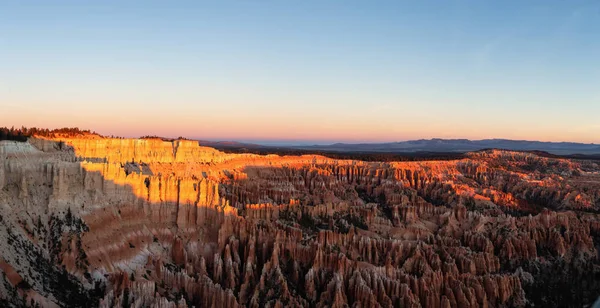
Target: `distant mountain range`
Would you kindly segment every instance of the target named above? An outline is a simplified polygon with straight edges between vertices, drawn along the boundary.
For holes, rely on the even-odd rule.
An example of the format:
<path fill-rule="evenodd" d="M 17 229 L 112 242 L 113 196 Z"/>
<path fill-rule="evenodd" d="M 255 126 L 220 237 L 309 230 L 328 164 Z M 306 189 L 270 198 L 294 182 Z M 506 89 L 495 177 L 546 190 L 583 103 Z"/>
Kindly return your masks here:
<path fill-rule="evenodd" d="M 281 145 L 277 146 L 229 141 L 213 141 L 199 140 L 201 145 L 224 150 L 242 150 L 267 152 L 271 150 L 275 152 L 293 150 L 324 152 L 359 153 L 462 153 L 490 149 L 500 149 L 522 151 L 541 151 L 557 155 L 600 155 L 600 144 L 590 144 L 570 142 L 550 142 L 498 139 L 471 140 L 465 139 L 441 139 L 436 138 L 407 141 L 382 143 L 359 143 L 355 144 L 345 143 L 337 143 L 329 145 Z"/>
<path fill-rule="evenodd" d="M 466 139 L 439 139 L 425 139 L 409 141 L 382 143 L 367 143 L 353 144 L 339 143 L 328 145 L 296 146 L 291 148 L 299 149 L 310 150 L 346 152 L 388 152 L 392 153 L 409 152 L 467 152 L 493 148 L 502 149 L 524 151 L 544 151 L 552 154 L 563 155 L 582 154 L 586 155 L 595 154 L 600 154 L 600 145 L 569 142 L 548 142 L 517 140 L 499 139 L 470 140 Z"/>

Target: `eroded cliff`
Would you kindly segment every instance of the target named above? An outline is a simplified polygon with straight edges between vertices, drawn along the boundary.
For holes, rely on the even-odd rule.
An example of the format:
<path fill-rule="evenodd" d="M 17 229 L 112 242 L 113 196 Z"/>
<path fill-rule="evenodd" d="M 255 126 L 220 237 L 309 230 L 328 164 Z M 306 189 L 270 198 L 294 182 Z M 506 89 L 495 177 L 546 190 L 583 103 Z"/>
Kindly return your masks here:
<path fill-rule="evenodd" d="M 538 157 L 532 154 L 500 151 L 475 152 L 466 159 L 450 161 L 389 163 L 336 160 L 320 156 L 293 156 L 226 154 L 184 139 L 175 141 L 97 138 L 31 139 L 26 143 L 0 141 L 0 237 L 1 305 L 135 307 L 311 307 L 503 307 L 584 305 L 599 296 L 598 265 L 600 186 L 600 169 L 596 163 Z"/>

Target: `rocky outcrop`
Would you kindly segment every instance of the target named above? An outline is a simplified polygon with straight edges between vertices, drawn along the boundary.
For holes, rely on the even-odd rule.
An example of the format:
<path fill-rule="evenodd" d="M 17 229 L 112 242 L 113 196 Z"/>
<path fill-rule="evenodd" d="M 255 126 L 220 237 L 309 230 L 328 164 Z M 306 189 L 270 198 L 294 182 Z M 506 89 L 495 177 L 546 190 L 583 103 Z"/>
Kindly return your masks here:
<path fill-rule="evenodd" d="M 5 293 L 50 307 L 91 303 L 98 306 L 173 307 L 499 307 L 537 305 L 587 304 L 597 295 L 598 241 L 600 234 L 600 219 L 595 213 L 600 188 L 595 166 L 575 161 L 545 158 L 529 154 L 497 151 L 481 152 L 462 160 L 449 161 L 385 163 L 335 160 L 320 156 L 293 156 L 226 154 L 187 140 L 164 141 L 90 137 L 58 140 L 34 139 L 24 144 L 0 142 L 0 205 L 3 209 L 0 224 L 0 270 L 8 276 L 0 286 L 0 297 L 9 305 L 19 305 Z M 555 275 L 574 284 L 581 280 L 581 291 L 539 295 L 544 286 L 556 286 Z M 56 276 L 68 283 L 64 289 L 55 289 L 47 278 Z"/>

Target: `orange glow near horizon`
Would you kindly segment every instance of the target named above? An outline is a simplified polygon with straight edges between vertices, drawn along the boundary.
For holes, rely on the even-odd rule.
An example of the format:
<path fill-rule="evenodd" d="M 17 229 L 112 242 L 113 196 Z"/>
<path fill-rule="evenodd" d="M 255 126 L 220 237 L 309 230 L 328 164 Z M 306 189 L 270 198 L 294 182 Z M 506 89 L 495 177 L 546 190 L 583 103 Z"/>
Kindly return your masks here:
<path fill-rule="evenodd" d="M 427 6 L 416 2 L 392 1 L 384 5 L 351 5 L 335 1 L 295 1 L 280 5 L 241 5 L 190 3 L 189 9 L 172 9 L 167 5 L 98 6 L 85 3 L 61 6 L 25 5 L 17 3 L 0 8 L 0 23 L 2 27 L 0 55 L 0 126 L 75 127 L 93 130 L 104 135 L 135 137 L 146 135 L 239 141 L 358 142 L 387 142 L 433 138 L 456 139 L 506 139 L 600 143 L 600 112 L 599 71 L 596 64 L 600 45 L 596 32 L 600 19 L 592 12 L 566 1 L 545 8 L 525 2 L 499 9 L 492 5 L 464 6 L 451 2 Z M 489 20 L 510 21 L 509 27 Z M 440 15 L 437 9 L 455 11 Z"/>
<path fill-rule="evenodd" d="M 106 136 L 110 135 L 133 138 L 148 135 L 155 135 L 174 138 L 181 136 L 194 139 L 220 140 L 225 141 L 273 141 L 331 143 L 339 142 L 360 143 L 391 142 L 408 140 L 437 138 L 450 139 L 469 139 L 473 140 L 499 138 L 504 139 L 549 141 L 558 142 L 564 141 L 590 143 L 599 143 L 598 134 L 590 135 L 580 129 L 565 131 L 550 127 L 537 127 L 512 131 L 481 123 L 472 123 L 472 126 L 458 123 L 448 124 L 433 121 L 428 122 L 423 119 L 409 119 L 403 122 L 397 122 L 383 116 L 379 121 L 370 122 L 369 118 L 359 119 L 338 118 L 310 119 L 294 119 L 290 118 L 270 119 L 266 116 L 252 120 L 235 117 L 227 118 L 223 117 L 201 118 L 196 119 L 191 116 L 170 117 L 146 114 L 142 116 L 112 115 L 97 114 L 91 117 L 63 114 L 53 116 L 37 114 L 24 117 L 7 117 L 7 114 L 0 115 L 2 126 L 55 128 L 64 127 L 77 127 L 94 131 Z M 597 127 L 590 127 L 590 131 L 598 131 Z"/>

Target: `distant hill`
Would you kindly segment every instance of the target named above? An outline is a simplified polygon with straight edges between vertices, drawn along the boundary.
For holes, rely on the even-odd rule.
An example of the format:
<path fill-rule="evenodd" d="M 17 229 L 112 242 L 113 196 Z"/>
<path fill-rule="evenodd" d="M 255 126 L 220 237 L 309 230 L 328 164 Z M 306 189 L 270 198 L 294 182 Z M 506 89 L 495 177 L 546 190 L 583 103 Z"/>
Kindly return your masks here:
<path fill-rule="evenodd" d="M 270 146 L 266 146 L 257 144 L 250 143 L 246 143 L 234 141 L 217 141 L 199 140 L 199 145 L 204 146 L 211 147 L 219 149 L 241 149 L 245 148 L 250 149 L 267 148 L 271 148 Z"/>
<path fill-rule="evenodd" d="M 589 155 L 600 154 L 600 145 L 569 142 L 548 142 L 517 140 L 499 139 L 470 140 L 466 139 L 422 139 L 418 140 L 386 143 L 367 143 L 353 144 L 339 143 L 328 145 L 298 146 L 292 148 L 296 149 L 347 152 L 390 152 L 394 153 L 409 152 L 467 152 L 493 148 L 522 151 L 543 151 L 558 155 L 569 155 L 578 154 Z"/>

